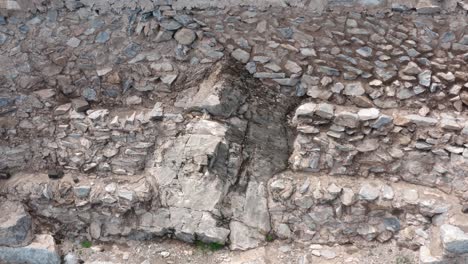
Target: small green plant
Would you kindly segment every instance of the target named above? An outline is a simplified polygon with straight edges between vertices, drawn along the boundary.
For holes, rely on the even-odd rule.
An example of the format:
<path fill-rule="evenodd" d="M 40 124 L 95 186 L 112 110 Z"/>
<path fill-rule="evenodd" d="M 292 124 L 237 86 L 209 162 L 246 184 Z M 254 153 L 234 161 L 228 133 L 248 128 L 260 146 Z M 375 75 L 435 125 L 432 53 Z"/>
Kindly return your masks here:
<path fill-rule="evenodd" d="M 90 248 L 92 245 L 93 244 L 89 241 L 86 240 L 81 242 L 81 246 L 84 248 Z"/>
<path fill-rule="evenodd" d="M 197 240 L 196 242 L 195 240 L 195 246 L 199 249 L 203 251 L 216 251 L 221 249 L 225 246 L 219 243 L 211 242 L 213 243 L 205 243 L 201 241 Z"/>
<path fill-rule="evenodd" d="M 265 240 L 268 242 L 273 242 L 275 238 L 274 237 L 273 235 L 269 233 L 269 234 L 266 235 Z"/>
<path fill-rule="evenodd" d="M 405 256 L 398 256 L 396 259 L 395 264 L 414 264 L 414 263 L 409 257 Z"/>

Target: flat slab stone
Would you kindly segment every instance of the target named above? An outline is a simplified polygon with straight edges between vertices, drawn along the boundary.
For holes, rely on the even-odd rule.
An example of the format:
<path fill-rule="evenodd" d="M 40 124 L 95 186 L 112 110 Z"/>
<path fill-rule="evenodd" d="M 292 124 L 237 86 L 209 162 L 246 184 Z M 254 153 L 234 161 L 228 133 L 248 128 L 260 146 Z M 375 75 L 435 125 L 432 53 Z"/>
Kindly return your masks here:
<path fill-rule="evenodd" d="M 11 247 L 0 247 L 0 263 L 21 264 L 60 264 L 60 258 L 57 252 L 55 243 L 53 238 L 51 235 L 43 234 L 41 235 L 37 235 L 35 239 L 28 246 L 15 248 Z"/>

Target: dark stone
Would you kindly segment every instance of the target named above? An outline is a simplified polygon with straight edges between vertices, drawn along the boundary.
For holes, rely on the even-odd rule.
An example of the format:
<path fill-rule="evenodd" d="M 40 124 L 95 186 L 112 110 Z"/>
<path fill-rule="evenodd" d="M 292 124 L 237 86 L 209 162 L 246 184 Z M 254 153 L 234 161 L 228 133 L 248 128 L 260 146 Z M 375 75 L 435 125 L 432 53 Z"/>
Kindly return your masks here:
<path fill-rule="evenodd" d="M 50 169 L 48 172 L 48 177 L 51 179 L 59 179 L 63 177 L 64 175 L 64 173 L 62 169 L 56 168 L 54 169 Z"/>
<path fill-rule="evenodd" d="M 0 171 L 0 180 L 6 180 L 10 178 L 11 176 L 11 174 L 7 171 Z"/>
<path fill-rule="evenodd" d="M 97 101 L 97 92 L 93 89 L 88 87 L 84 89 L 82 94 L 84 98 L 88 101 Z"/>
<path fill-rule="evenodd" d="M 292 28 L 288 27 L 284 28 L 279 28 L 278 31 L 283 37 L 287 39 L 291 39 L 294 33 Z"/>
<path fill-rule="evenodd" d="M 464 204 L 462 207 L 462 211 L 464 214 L 468 214 L 468 204 Z"/>
<path fill-rule="evenodd" d="M 141 46 L 135 43 L 131 43 L 124 49 L 124 53 L 126 57 L 131 58 L 135 57 L 140 52 L 141 48 Z"/>
<path fill-rule="evenodd" d="M 1 16 L 0 17 L 0 25 L 6 25 L 7 23 L 5 17 Z"/>
<path fill-rule="evenodd" d="M 11 98 L 5 97 L 0 97 L 0 107 L 3 107 L 13 104 L 15 100 Z"/>
<path fill-rule="evenodd" d="M 384 224 L 386 229 L 393 232 L 397 232 L 400 230 L 401 226 L 400 222 L 397 218 L 393 217 L 388 217 L 390 218 L 384 218 L 383 221 Z"/>
<path fill-rule="evenodd" d="M 23 25 L 19 27 L 20 32 L 24 33 L 28 33 L 29 31 L 29 27 L 27 25 Z"/>

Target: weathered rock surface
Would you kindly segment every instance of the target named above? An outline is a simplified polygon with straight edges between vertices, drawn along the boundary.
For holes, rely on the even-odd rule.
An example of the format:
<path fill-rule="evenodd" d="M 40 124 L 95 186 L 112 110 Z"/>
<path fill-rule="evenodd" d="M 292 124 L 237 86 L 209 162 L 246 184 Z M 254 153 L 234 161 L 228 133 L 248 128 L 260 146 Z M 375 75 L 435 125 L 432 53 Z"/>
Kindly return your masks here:
<path fill-rule="evenodd" d="M 23 247 L 18 247 L 14 248 L 1 246 L 0 249 L 0 259 L 3 263 L 20 264 L 57 264 L 61 263 L 59 255 L 57 251 L 55 243 L 53 237 L 50 235 L 41 234 L 36 236 L 32 243 L 27 246 Z"/>
<path fill-rule="evenodd" d="M 7 247 L 17 247 L 27 245 L 32 241 L 33 237 L 32 222 L 32 218 L 26 211 L 24 207 L 21 203 L 3 200 L 0 200 L 0 211 L 3 212 L 0 217 L 0 246 Z"/>

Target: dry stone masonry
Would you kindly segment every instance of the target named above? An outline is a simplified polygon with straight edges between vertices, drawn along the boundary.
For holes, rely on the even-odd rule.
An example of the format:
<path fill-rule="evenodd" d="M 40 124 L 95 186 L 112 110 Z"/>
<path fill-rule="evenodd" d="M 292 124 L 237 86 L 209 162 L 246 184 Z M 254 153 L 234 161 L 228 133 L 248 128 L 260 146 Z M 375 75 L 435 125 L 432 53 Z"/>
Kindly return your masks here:
<path fill-rule="evenodd" d="M 341 3 L 334 1 L 261 1 L 254 5 L 230 5 L 221 1 L 121 0 L 93 1 L 52 0 L 48 1 L 0 1 L 0 211 L 7 213 L 0 215 L 0 263 L 60 263 L 66 253 L 60 250 L 60 239 L 69 239 L 112 242 L 118 239 L 145 240 L 167 237 L 189 242 L 223 245 L 233 250 L 246 250 L 264 246 L 270 239 L 316 245 L 354 244 L 358 246 L 394 242 L 399 246 L 419 251 L 419 262 L 425 264 L 468 263 L 468 6 L 466 2 L 425 1 L 400 3 L 393 1 L 356 1 Z M 334 259 L 334 252 L 322 251 L 326 259 Z"/>

